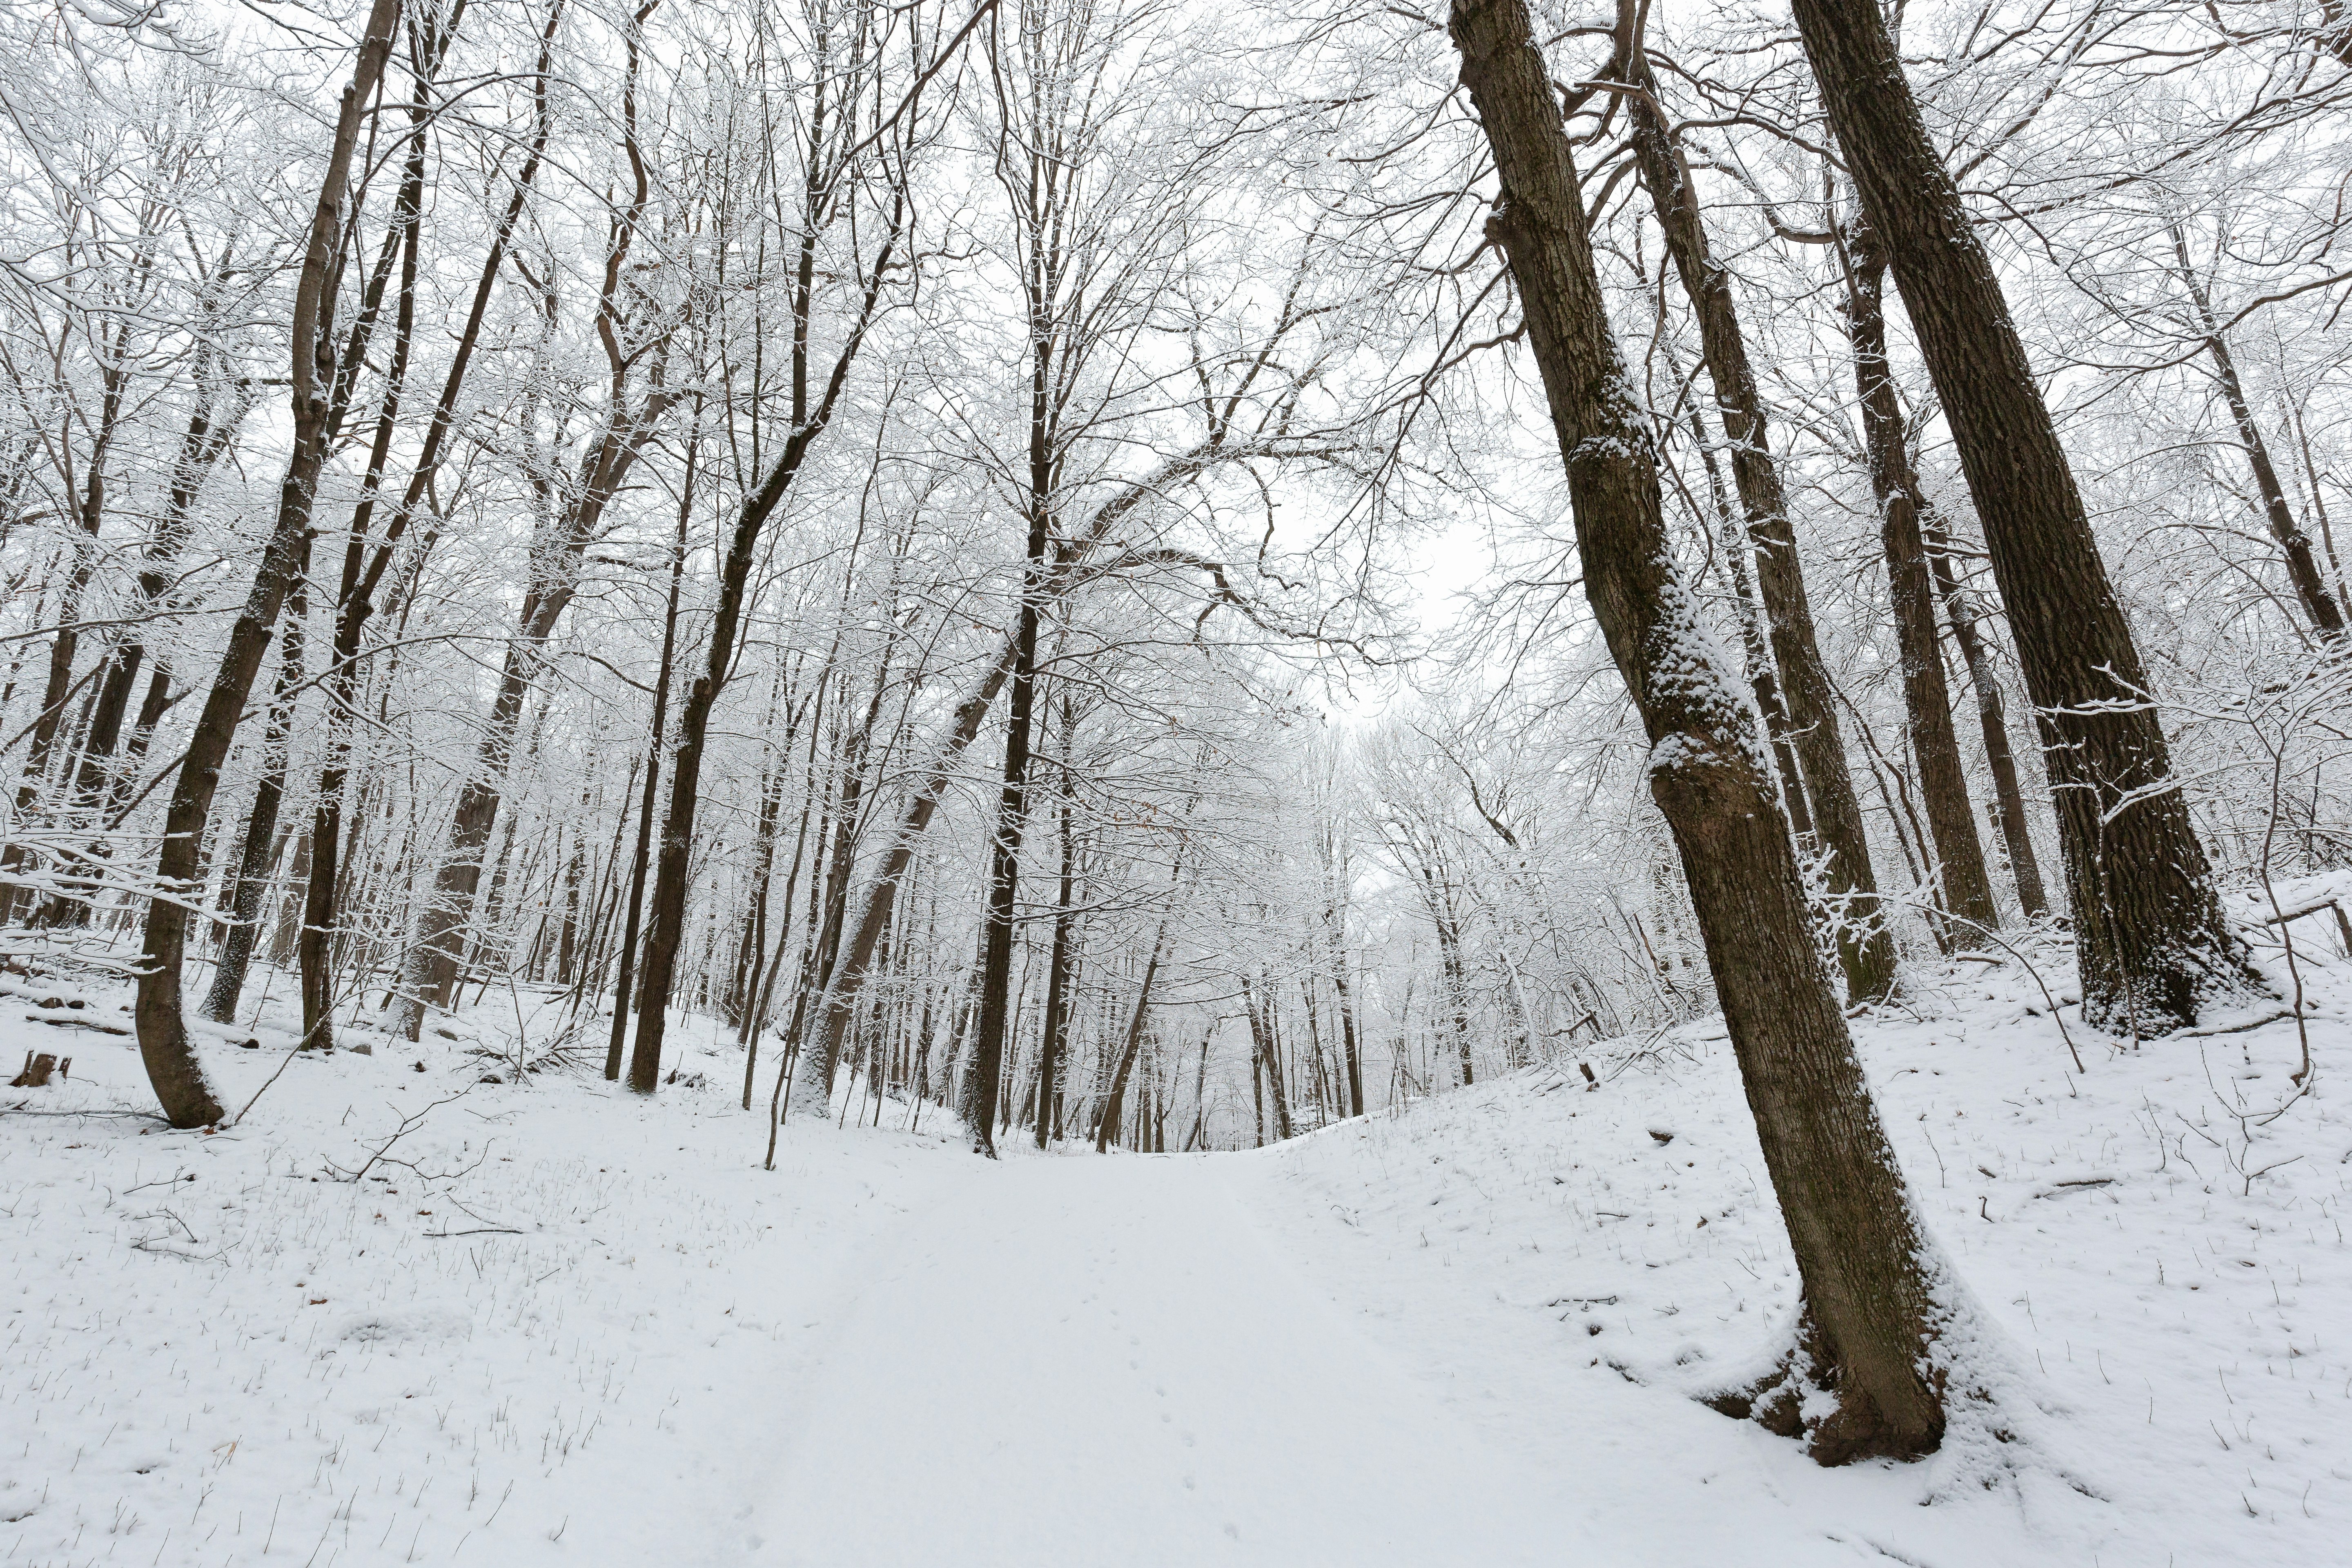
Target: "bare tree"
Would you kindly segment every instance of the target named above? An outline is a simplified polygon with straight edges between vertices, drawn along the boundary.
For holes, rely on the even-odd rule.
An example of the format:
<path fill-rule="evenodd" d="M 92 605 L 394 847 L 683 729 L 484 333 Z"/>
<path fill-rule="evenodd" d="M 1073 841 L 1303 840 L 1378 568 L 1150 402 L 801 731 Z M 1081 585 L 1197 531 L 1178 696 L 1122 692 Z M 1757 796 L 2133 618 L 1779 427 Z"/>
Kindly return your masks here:
<path fill-rule="evenodd" d="M 1461 0 L 1450 26 L 1502 186 L 1491 228 L 1509 262 L 1570 483 L 1588 598 L 1651 740 L 1650 788 L 1675 835 L 1766 1158 L 1803 1279 L 1805 1324 L 1789 1368 L 1829 1385 L 1836 1408 L 1811 1423 L 1811 1452 L 1824 1463 L 1932 1451 L 1944 1432 L 1943 1394 L 1920 1371 L 1937 1315 L 1927 1248 L 1840 1010 L 1813 959 L 1791 837 L 1748 710 L 1714 659 L 1666 539 L 1650 429 L 1634 402 L 1603 310 L 1584 207 L 1559 102 L 1523 0 Z M 1766 1408 L 1794 1422 L 1798 1395 L 1782 1382 L 1766 1398 Z M 1759 1392 L 1743 1393 L 1732 1407 L 1746 1415 Z"/>

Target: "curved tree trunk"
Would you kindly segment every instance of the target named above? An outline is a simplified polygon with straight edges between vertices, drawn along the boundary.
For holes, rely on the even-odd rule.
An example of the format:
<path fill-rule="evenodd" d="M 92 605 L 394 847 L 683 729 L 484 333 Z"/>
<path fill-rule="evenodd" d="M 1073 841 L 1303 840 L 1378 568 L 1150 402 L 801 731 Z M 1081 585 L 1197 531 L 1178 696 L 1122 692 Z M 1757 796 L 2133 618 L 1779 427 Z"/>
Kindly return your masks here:
<path fill-rule="evenodd" d="M 1954 179 L 1936 153 L 1876 0 L 1793 0 L 1794 16 L 1871 227 L 1883 241 L 1968 478 L 2043 739 L 2075 922 L 2084 1016 L 2105 1027 L 2156 1035 L 2193 1023 L 2209 996 L 2242 993 L 2251 977 L 2220 906 L 2130 629 L 2101 560 L 2074 479 L 1990 263 Z"/>
<path fill-rule="evenodd" d="M 343 229 L 343 204 L 362 122 L 393 47 L 402 0 L 373 0 L 352 81 L 345 90 L 309 236 L 295 300 L 291 358 L 293 449 L 281 487 L 275 524 L 245 607 L 230 629 L 226 648 L 175 778 L 164 821 L 156 877 L 163 888 L 182 894 L 194 892 L 205 828 L 218 780 L 283 601 L 294 579 L 329 442 L 329 384 L 337 367 L 326 331 L 332 276 Z M 142 1058 L 169 1122 L 183 1129 L 217 1122 L 223 1114 L 186 1035 L 180 973 L 190 909 L 173 898 L 156 897 L 149 903 L 133 1019 Z"/>
<path fill-rule="evenodd" d="M 1502 193 L 1489 226 L 1508 258 L 1569 477 L 1586 590 L 1616 665 L 1640 709 L 1652 746 L 1649 782 L 1679 848 L 1757 1129 L 1802 1279 L 1811 1374 L 1833 1389 L 1837 1408 L 1812 1427 L 1812 1454 L 1825 1463 L 1872 1455 L 1913 1456 L 1937 1447 L 1944 1427 L 1941 1391 L 1923 1374 L 1937 1316 L 1926 1245 L 1832 989 L 1814 955 L 1793 840 L 1745 704 L 1709 656 L 1696 605 L 1677 576 L 1662 509 L 1649 422 L 1635 401 L 1604 311 L 1570 142 L 1525 0 L 1456 0 L 1450 23 L 1463 73 L 1495 154 Z"/>

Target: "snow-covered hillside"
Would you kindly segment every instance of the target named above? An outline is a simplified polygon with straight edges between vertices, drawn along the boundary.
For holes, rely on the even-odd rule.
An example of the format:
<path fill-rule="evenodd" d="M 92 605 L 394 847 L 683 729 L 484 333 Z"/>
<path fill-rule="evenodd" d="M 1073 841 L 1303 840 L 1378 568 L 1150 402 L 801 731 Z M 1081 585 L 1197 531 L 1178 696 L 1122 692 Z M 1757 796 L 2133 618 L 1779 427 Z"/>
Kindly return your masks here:
<path fill-rule="evenodd" d="M 1958 1444 L 1922 1465 L 1821 1471 L 1781 1441 L 1678 1396 L 1725 1386 L 1786 1339 L 1795 1271 L 1727 1044 L 1716 1023 L 1594 1055 L 1598 1088 L 1568 1065 L 1513 1077 L 1254 1156 L 1278 1235 L 1377 1342 L 1407 1348 L 1504 1448 L 1532 1457 L 1609 1516 L 1653 1529 L 1656 1562 L 1780 1563 L 1788 1542 L 1825 1537 L 1851 1544 L 1857 1558 L 1920 1563 L 2312 1564 L 2340 1563 L 2352 1517 L 2352 1255 L 2342 1231 L 2352 1126 L 2324 1075 L 2345 1057 L 2351 984 L 2341 952 L 2303 945 L 2318 1087 L 2273 1121 L 2301 1058 L 2295 1024 L 2267 1005 L 2192 1037 L 2122 1047 L 2071 1021 L 2081 1074 L 2033 977 L 2014 962 L 1914 992 L 1918 1018 L 1874 1021 L 1856 1029 L 1882 1108 L 1927 1223 L 1990 1321 L 2013 1446 L 1995 1453 Z M 2068 964 L 2035 955 L 2054 990 Z"/>
<path fill-rule="evenodd" d="M 0 1096 L 0 1245 L 8 1259 L 0 1356 L 0 1561 L 10 1564 L 751 1563 L 1437 1563 L 2322 1564 L 2338 1561 L 2352 1505 L 2352 1258 L 2339 1227 L 2352 1132 L 2327 1079 L 2351 1037 L 2352 967 L 2315 932 L 2305 971 L 2317 1086 L 2276 1118 L 2302 1049 L 2292 1018 L 2127 1047 L 2059 1020 L 2019 959 L 1920 981 L 1912 1010 L 1861 1026 L 1865 1058 L 1927 1222 L 1981 1306 L 2007 1445 L 1956 1443 L 1927 1464 L 1818 1469 L 1791 1445 L 1695 1403 L 1779 1342 L 1793 1303 L 1793 1268 L 1720 1026 L 1613 1043 L 1561 1062 L 1247 1154 L 977 1161 L 943 1123 L 786 1129 L 775 1173 L 762 1171 L 762 1119 L 736 1110 L 740 1056 L 698 1043 L 685 1078 L 644 1102 L 584 1072 L 513 1077 L 511 998 L 415 1047 L 289 1059 L 282 1028 L 205 1046 L 232 1106 L 269 1085 L 243 1123 L 215 1134 L 168 1132 L 151 1119 L 116 993 L 10 980 L 0 1048 L 70 1050 L 68 1079 Z M 2030 953 L 2054 990 L 2065 964 Z"/>

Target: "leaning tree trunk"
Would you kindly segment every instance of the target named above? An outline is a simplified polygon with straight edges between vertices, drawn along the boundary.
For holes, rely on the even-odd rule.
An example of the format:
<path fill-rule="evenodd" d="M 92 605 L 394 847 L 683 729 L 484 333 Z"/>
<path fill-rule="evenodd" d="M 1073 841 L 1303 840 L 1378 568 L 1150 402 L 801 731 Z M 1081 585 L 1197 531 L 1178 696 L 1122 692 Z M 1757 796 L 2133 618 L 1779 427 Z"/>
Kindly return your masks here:
<path fill-rule="evenodd" d="M 1754 542 L 1728 500 L 1704 419 L 1696 407 L 1690 412 L 1695 442 L 1699 451 L 1731 581 L 1746 668 L 1793 829 L 1801 842 L 1813 840 L 1815 830 L 1789 728 L 1789 722 L 1748 563 Z"/>
<path fill-rule="evenodd" d="M 2043 741 L 2075 922 L 2084 1016 L 2103 1026 L 2157 1034 L 2193 1023 L 2208 997 L 2242 992 L 2252 978 L 2217 898 L 2130 629 L 2099 555 L 2082 500 L 1995 273 L 1956 183 L 1935 152 L 1876 0 L 1793 0 L 1794 16 L 1872 230 L 1882 238 L 1971 489 Z"/>
<path fill-rule="evenodd" d="M 472 921 L 483 857 L 498 816 L 512 746 L 529 687 L 540 672 L 544 649 L 576 592 L 582 556 L 599 531 L 604 512 L 680 392 L 662 385 L 658 362 L 642 402 L 633 408 L 628 400 L 630 367 L 638 355 L 624 354 L 615 329 L 620 285 L 647 197 L 647 180 L 636 144 L 635 85 L 639 50 L 632 32 L 623 100 L 624 148 L 636 174 L 633 203 L 622 210 L 608 240 L 595 324 L 611 372 L 604 428 L 581 459 L 578 479 L 554 526 L 532 541 L 530 581 L 506 650 L 500 684 L 470 773 L 462 785 L 447 846 L 436 868 L 433 894 L 420 916 L 417 938 L 404 959 L 398 1028 L 409 1040 L 416 1039 L 426 1006 L 449 1007 L 458 980 L 463 935 Z M 485 276 L 493 275 L 547 136 L 544 56 L 541 65 L 540 132 Z"/>
<path fill-rule="evenodd" d="M 1106 1153 L 1123 1119 L 1127 1089 L 1146 1030 L 1150 1005 L 1165 944 L 1168 924 L 1164 917 L 1159 927 L 1143 973 L 1130 1024 L 1103 1104 L 1097 1114 L 1095 1142 L 1097 1153 Z"/>
<path fill-rule="evenodd" d="M 260 918 L 277 851 L 278 823 L 287 782 L 289 742 L 297 698 L 305 680 L 304 626 L 308 607 L 301 576 L 307 568 L 307 546 L 290 595 L 286 628 L 281 638 L 280 662 L 264 735 L 260 776 L 249 811 L 241 853 L 228 900 L 230 920 L 216 955 L 214 978 L 202 1009 L 206 1018 L 233 1025 L 260 930 Z"/>
<path fill-rule="evenodd" d="M 1925 1373 L 1938 1316 L 1927 1248 L 1833 993 L 1815 957 L 1793 842 L 1747 707 L 1714 658 L 1696 605 L 1677 575 L 1664 519 L 1649 422 L 1637 404 L 1606 319 L 1569 138 L 1525 0 L 1456 0 L 1450 23 L 1463 73 L 1495 155 L 1502 193 L 1489 226 L 1508 259 L 1569 477 L 1586 590 L 1616 665 L 1639 706 L 1651 742 L 1651 791 L 1675 833 L 1763 1151 L 1802 1278 L 1805 1325 L 1795 1358 L 1835 1394 L 1834 1412 L 1813 1419 L 1811 1453 L 1827 1464 L 1871 1455 L 1911 1456 L 1935 1449 L 1945 1427 L 1941 1390 Z M 1768 1407 L 1793 1415 L 1797 1401 L 1784 1385 Z"/>
<path fill-rule="evenodd" d="M 668 697 L 673 681 L 681 590 L 691 511 L 698 441 L 688 439 L 666 605 L 663 638 L 657 668 L 645 763 L 646 778 L 631 864 L 626 911 L 617 955 L 613 1021 L 603 1074 L 609 1082 L 621 1077 L 635 973 L 649 855 L 667 734 Z M 478 879 L 478 863 L 475 865 L 472 878 Z"/>
<path fill-rule="evenodd" d="M 1871 479 L 1878 507 L 1906 697 L 1906 726 L 1916 758 L 1946 907 L 1968 925 L 1988 931 L 1997 927 L 1998 917 L 1950 713 L 1950 698 L 1938 638 L 1935 591 L 1919 519 L 1919 484 L 1909 462 L 1899 401 L 1886 356 L 1882 291 L 1885 263 L 1866 229 L 1850 241 L 1847 314 Z M 1970 945 L 1966 930 L 1958 933 L 1962 945 Z"/>
<path fill-rule="evenodd" d="M 2341 640 L 2346 631 L 2343 614 L 2317 565 L 2311 542 L 2287 500 L 2207 292 L 2191 264 L 2183 226 L 2176 220 L 2170 227 L 2179 278 L 2190 296 L 2205 333 L 2205 344 L 2263 499 L 2265 520 L 2284 560 L 2298 600 L 2315 628 L 2329 640 Z"/>
<path fill-rule="evenodd" d="M 353 156 L 364 115 L 393 46 L 402 0 L 373 0 L 352 79 L 343 95 L 301 267 L 294 304 L 291 360 L 292 451 L 281 486 L 276 521 L 246 605 L 229 631 L 226 648 L 179 768 L 164 818 L 157 870 L 160 895 L 149 902 L 133 1019 L 142 1058 L 169 1122 L 183 1129 L 217 1122 L 223 1114 L 188 1038 L 183 1009 L 181 971 L 190 910 L 183 899 L 194 892 L 204 831 L 221 771 L 285 596 L 294 578 L 327 450 L 329 396 L 318 373 L 335 369 L 324 329 Z"/>
<path fill-rule="evenodd" d="M 1836 692 L 1820 651 L 1780 469 L 1770 452 L 1767 420 L 1738 320 L 1728 271 L 1710 253 L 1696 188 L 1659 105 L 1630 0 L 1621 0 L 1621 40 L 1616 72 L 1628 85 L 1636 162 L 1653 199 L 1662 235 L 1691 305 L 1730 450 L 1734 483 L 1756 554 L 1756 566 L 1790 742 L 1800 763 L 1816 837 L 1827 854 L 1826 879 L 1843 913 L 1835 935 L 1851 999 L 1874 1002 L 1892 992 L 1896 977 L 1895 946 L 1881 910 L 1866 834 L 1836 714 Z"/>
<path fill-rule="evenodd" d="M 693 682 L 683 706 L 670 800 L 656 858 L 637 1032 L 630 1058 L 628 1082 L 633 1092 L 654 1093 L 667 1024 L 667 1007 L 684 931 L 688 872 L 701 767 L 710 715 L 732 669 L 758 541 L 768 519 L 782 501 L 839 408 L 848 378 L 894 271 L 907 214 L 903 195 L 897 199 L 859 298 L 858 308 L 813 407 L 806 394 L 808 354 L 804 341 L 794 346 L 795 390 L 793 429 L 776 460 L 739 506 L 721 564 L 719 598 L 709 638 L 707 670 Z M 803 327 L 810 318 L 813 262 L 817 236 L 813 226 L 803 234 L 793 317 Z"/>

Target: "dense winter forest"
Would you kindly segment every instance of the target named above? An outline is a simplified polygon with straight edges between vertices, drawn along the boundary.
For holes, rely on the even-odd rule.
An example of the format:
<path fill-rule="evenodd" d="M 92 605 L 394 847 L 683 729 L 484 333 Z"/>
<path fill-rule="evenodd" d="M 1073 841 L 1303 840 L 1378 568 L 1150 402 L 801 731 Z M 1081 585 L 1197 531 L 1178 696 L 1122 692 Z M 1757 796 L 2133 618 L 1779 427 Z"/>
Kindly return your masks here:
<path fill-rule="evenodd" d="M 2324 0 L 0 0 L 0 1202 L 12 1227 L 0 1524 L 9 1563 L 444 1560 L 795 1563 L 1424 1562 L 2325 1562 L 2352 1505 L 2346 1123 L 2329 1091 L 2352 1007 L 2352 594 L 2333 526 L 2352 505 L 2352 8 Z M 1219 1376 L 1165 1456 L 1149 1354 Z M 706 1356 L 604 1429 L 639 1357 Z M 474 1474 L 420 1483 L 465 1428 Z"/>

